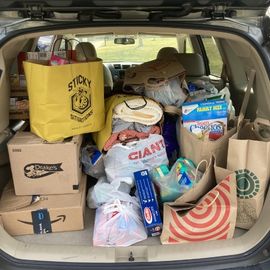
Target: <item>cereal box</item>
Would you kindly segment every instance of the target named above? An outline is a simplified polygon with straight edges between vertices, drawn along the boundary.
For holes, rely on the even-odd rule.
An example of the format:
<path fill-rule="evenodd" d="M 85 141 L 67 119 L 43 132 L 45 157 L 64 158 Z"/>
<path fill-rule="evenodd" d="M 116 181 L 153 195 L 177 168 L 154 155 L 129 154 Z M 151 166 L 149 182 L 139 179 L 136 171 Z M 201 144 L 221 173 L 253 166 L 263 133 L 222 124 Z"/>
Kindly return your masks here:
<path fill-rule="evenodd" d="M 207 133 L 209 140 L 215 140 L 221 137 L 226 132 L 227 128 L 227 122 L 228 106 L 226 101 L 222 99 L 218 100 L 202 101 L 196 102 L 192 102 L 184 103 L 182 107 L 182 115 L 183 125 L 186 129 L 195 134 L 200 138 L 204 137 Z"/>

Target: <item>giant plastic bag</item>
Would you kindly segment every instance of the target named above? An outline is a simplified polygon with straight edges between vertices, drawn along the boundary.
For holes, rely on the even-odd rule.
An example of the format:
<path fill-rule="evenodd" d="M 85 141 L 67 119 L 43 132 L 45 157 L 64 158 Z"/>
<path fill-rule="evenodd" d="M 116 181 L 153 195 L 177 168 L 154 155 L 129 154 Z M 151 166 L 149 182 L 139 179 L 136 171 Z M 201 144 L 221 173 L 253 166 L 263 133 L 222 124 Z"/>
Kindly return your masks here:
<path fill-rule="evenodd" d="M 151 170 L 163 164 L 168 165 L 168 160 L 164 140 L 162 136 L 157 134 L 151 134 L 148 138 L 128 143 L 126 145 L 118 144 L 114 145 L 107 153 L 104 158 L 105 171 L 107 176 L 108 181 L 111 182 L 115 179 L 126 177 L 133 179 L 133 172 L 145 169 Z"/>
<path fill-rule="evenodd" d="M 130 201 L 126 202 L 117 200 L 112 203 L 108 203 L 103 205 L 96 210 L 95 223 L 94 227 L 93 244 L 95 246 L 105 246 L 109 247 L 116 246 L 129 246 L 140 241 L 145 240 L 147 236 L 142 220 L 141 216 L 138 202 L 136 198 L 130 196 Z"/>

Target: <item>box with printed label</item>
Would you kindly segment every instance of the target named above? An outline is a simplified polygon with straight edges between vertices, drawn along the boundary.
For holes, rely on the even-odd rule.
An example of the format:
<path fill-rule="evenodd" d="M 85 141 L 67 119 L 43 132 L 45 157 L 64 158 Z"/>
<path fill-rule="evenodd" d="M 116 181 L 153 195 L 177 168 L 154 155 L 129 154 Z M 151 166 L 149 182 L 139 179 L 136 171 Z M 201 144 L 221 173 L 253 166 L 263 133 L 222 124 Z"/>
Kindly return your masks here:
<path fill-rule="evenodd" d="M 47 143 L 42 139 L 30 132 L 19 132 L 8 142 L 8 148 L 11 167 L 15 190 L 16 195 L 30 195 L 55 194 L 76 193 L 78 190 L 82 172 L 79 157 L 80 159 L 80 148 L 82 141 L 82 135 L 75 136 L 62 142 L 54 143 Z"/>
<path fill-rule="evenodd" d="M 3 191 L 0 203 L 0 222 L 8 233 L 12 235 L 41 234 L 45 234 L 53 232 L 69 231 L 80 230 L 84 229 L 84 220 L 86 188 L 86 176 L 83 175 L 78 193 L 73 194 L 30 196 L 16 196 L 14 190 L 12 182 L 10 181 Z"/>
<path fill-rule="evenodd" d="M 210 140 L 215 140 L 222 136 L 226 132 L 227 128 L 227 124 L 228 108 L 227 102 L 221 99 L 219 100 L 204 101 L 194 102 L 188 102 L 183 104 L 182 108 L 182 112 L 183 126 L 189 131 L 196 134 L 199 138 L 204 134 L 208 134 Z"/>
<path fill-rule="evenodd" d="M 152 182 L 149 175 L 148 170 L 142 170 L 134 173 L 135 183 L 137 190 L 140 203 L 143 222 L 149 236 L 156 236 L 161 234 L 162 228 L 162 223 L 158 205 L 153 186 Z"/>

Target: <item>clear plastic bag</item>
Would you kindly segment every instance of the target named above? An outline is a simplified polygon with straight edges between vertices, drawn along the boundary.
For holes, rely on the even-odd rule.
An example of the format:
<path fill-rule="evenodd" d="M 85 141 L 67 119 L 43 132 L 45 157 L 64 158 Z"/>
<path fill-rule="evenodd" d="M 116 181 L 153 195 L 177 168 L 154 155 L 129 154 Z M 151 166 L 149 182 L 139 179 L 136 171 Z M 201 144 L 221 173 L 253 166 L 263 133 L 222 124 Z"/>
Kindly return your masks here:
<path fill-rule="evenodd" d="M 129 193 L 130 191 L 131 183 L 127 183 L 129 179 L 121 178 L 123 179 L 117 179 L 111 182 L 110 184 L 107 180 L 106 177 L 102 177 L 98 180 L 97 184 L 89 189 L 87 197 L 87 204 L 89 208 L 95 208 L 99 207 L 107 202 L 110 202 L 115 200 L 120 199 L 123 201 L 130 201 L 130 197 Z"/>
<path fill-rule="evenodd" d="M 96 210 L 95 222 L 93 240 L 93 246 L 105 246 L 109 247 L 120 246 L 126 247 L 146 239 L 147 235 L 143 224 L 140 212 L 139 205 L 135 197 L 130 197 L 130 201 L 126 202 L 121 201 L 117 200 L 112 203 L 108 203 L 103 205 Z"/>
<path fill-rule="evenodd" d="M 174 201 L 190 189 L 196 185 L 203 175 L 198 169 L 203 162 L 207 162 L 203 160 L 196 168 L 192 161 L 184 158 L 180 158 L 179 157 L 169 172 L 168 166 L 161 165 L 163 166 L 158 167 L 151 171 L 151 176 L 153 181 L 157 186 L 159 188 L 161 200 L 163 202 L 172 202 Z"/>
<path fill-rule="evenodd" d="M 81 161 L 83 165 L 83 169 L 84 173 L 91 176 L 95 178 L 98 178 L 105 175 L 105 171 L 103 159 L 103 156 L 96 146 L 92 145 L 87 145 L 81 149 Z"/>

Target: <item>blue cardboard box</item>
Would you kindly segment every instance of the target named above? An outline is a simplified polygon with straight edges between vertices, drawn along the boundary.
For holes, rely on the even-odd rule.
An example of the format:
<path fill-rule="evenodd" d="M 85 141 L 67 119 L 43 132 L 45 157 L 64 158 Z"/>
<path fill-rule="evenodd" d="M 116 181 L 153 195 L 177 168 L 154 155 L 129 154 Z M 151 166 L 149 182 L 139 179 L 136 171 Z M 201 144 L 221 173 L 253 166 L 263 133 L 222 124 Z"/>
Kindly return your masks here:
<path fill-rule="evenodd" d="M 162 223 L 158 205 L 153 186 L 148 170 L 142 170 L 134 173 L 135 183 L 137 190 L 140 203 L 142 216 L 145 227 L 149 236 L 156 236 L 161 234 L 162 228 Z"/>

